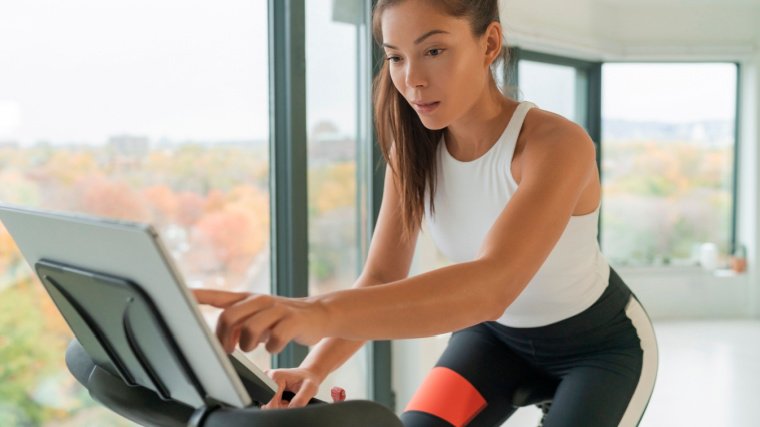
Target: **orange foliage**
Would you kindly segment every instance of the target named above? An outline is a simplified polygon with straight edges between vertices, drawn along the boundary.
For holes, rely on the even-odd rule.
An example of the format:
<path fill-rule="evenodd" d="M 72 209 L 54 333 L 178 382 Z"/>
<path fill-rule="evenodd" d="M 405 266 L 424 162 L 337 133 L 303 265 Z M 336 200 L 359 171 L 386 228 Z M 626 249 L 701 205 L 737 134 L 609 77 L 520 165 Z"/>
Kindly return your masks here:
<path fill-rule="evenodd" d="M 10 265 L 12 259 L 14 259 L 17 255 L 17 249 L 15 243 L 10 235 L 2 224 L 0 222 L 0 276 L 4 273 L 5 269 Z"/>
<path fill-rule="evenodd" d="M 177 204 L 177 214 L 176 219 L 177 223 L 187 228 L 189 228 L 204 216 L 205 199 L 198 194 L 186 191 L 181 193 L 176 196 Z"/>
<path fill-rule="evenodd" d="M 221 191 L 217 189 L 213 189 L 209 191 L 206 197 L 204 209 L 207 212 L 211 212 L 219 210 L 223 208 L 227 202 L 225 194 Z"/>
<path fill-rule="evenodd" d="M 144 222 L 148 221 L 150 217 L 149 212 L 138 192 L 123 182 L 113 181 L 102 175 L 90 175 L 79 180 L 76 184 L 80 200 L 81 210 L 96 215 L 112 218 Z"/>
<path fill-rule="evenodd" d="M 158 224 L 171 223 L 177 221 L 177 214 L 179 210 L 179 203 L 177 195 L 168 187 L 164 185 L 158 185 L 149 187 L 143 190 L 143 195 L 154 212 L 153 218 L 152 222 Z"/>
<path fill-rule="evenodd" d="M 97 166 L 92 154 L 88 152 L 72 152 L 64 150 L 56 150 L 44 167 L 45 173 L 56 181 L 68 185 L 74 183 L 81 177 L 86 174 L 95 170 Z"/>
<path fill-rule="evenodd" d="M 268 241 L 269 231 L 269 205 L 268 196 L 256 188 L 245 186 L 239 186 L 230 191 L 226 197 L 225 204 L 218 209 L 207 213 L 196 225 L 196 229 L 208 241 L 217 257 L 233 274 L 241 273 L 250 263 L 252 258 L 261 252 Z"/>
<path fill-rule="evenodd" d="M 309 192 L 310 205 L 314 207 L 319 215 L 332 210 L 340 208 L 354 206 L 356 202 L 356 168 L 354 162 L 347 162 L 334 165 L 326 169 L 311 171 L 309 179 L 309 185 L 314 189 Z"/>

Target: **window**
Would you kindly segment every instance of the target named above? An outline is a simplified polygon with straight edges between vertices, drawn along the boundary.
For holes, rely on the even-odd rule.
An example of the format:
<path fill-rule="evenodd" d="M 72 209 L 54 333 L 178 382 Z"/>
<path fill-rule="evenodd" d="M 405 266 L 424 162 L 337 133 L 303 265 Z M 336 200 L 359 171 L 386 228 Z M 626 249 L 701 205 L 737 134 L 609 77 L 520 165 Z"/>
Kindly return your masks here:
<path fill-rule="evenodd" d="M 584 126 L 596 143 L 598 143 L 598 101 L 600 64 L 584 60 L 513 48 L 513 65 L 511 79 L 518 82 L 518 98 L 533 102 L 541 109 L 553 112 Z"/>
<path fill-rule="evenodd" d="M 579 105 L 583 97 L 579 86 L 582 81 L 582 73 L 574 67 L 528 60 L 520 60 L 518 65 L 519 87 L 523 99 L 533 102 L 542 109 L 551 111 L 576 122 L 582 123 L 584 117 L 582 105 Z"/>
<path fill-rule="evenodd" d="M 358 94 L 360 26 L 362 22 L 364 9 L 360 3 L 325 0 L 311 0 L 306 3 L 306 48 L 308 187 L 309 273 L 309 294 L 319 294 L 351 287 L 357 278 L 359 246 L 358 238 L 359 226 L 357 191 L 357 143 L 360 139 Z M 331 386 L 344 387 L 350 399 L 367 398 L 367 347 L 361 349 L 322 384 L 320 392 L 328 397 Z"/>
<path fill-rule="evenodd" d="M 602 169 L 604 200 L 602 220 L 602 247 L 609 260 L 616 265 L 690 264 L 694 262 L 696 248 L 703 242 L 713 242 L 725 254 L 731 250 L 734 207 L 734 151 L 736 143 L 737 65 L 728 63 L 619 63 L 603 65 L 602 127 L 603 133 Z"/>
<path fill-rule="evenodd" d="M 0 68 L 0 200 L 30 206 L 148 222 L 156 225 L 188 284 L 269 293 L 269 109 L 267 63 L 267 3 L 263 0 L 224 0 L 212 3 L 114 1 L 107 4 L 90 0 L 66 2 L 13 2 L 0 5 L 0 56 L 7 59 Z M 66 370 L 62 357 L 71 332 L 12 244 L 7 233 L 0 226 L 0 425 L 109 425 L 132 425 L 91 401 Z M 251 355 L 259 366 L 269 367 L 270 355 L 261 348 Z"/>

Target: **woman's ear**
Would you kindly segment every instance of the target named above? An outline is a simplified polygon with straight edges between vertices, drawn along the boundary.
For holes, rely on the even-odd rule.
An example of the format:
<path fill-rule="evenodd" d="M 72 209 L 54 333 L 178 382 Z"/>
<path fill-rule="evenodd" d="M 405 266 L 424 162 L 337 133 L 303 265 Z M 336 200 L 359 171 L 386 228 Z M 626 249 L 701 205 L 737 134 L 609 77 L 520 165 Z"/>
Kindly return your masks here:
<path fill-rule="evenodd" d="M 485 39 L 485 66 L 488 67 L 498 58 L 502 51 L 502 29 L 499 22 L 493 21 L 487 28 L 483 36 Z"/>

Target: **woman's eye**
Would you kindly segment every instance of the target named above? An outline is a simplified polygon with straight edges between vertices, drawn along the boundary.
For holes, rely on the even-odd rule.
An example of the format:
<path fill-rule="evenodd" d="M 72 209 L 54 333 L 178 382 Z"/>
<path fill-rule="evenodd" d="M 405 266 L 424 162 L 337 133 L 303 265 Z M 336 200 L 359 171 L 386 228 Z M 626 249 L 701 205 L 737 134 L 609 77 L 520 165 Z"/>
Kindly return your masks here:
<path fill-rule="evenodd" d="M 440 55 L 443 51 L 445 49 L 435 48 L 433 49 L 431 49 L 427 52 L 432 56 L 436 56 Z"/>
<path fill-rule="evenodd" d="M 386 60 L 392 63 L 395 63 L 399 61 L 401 59 L 397 56 L 390 56 L 386 58 Z"/>

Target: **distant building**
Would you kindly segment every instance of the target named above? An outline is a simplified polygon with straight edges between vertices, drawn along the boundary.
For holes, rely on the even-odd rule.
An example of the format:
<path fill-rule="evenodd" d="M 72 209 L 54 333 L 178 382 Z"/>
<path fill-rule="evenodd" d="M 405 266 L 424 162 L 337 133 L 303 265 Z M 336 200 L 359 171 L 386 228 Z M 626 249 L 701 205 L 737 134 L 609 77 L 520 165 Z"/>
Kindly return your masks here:
<path fill-rule="evenodd" d="M 5 148 L 15 149 L 19 148 L 20 144 L 19 145 L 18 141 L 12 140 L 0 140 L 0 149 Z"/>
<path fill-rule="evenodd" d="M 149 153 L 150 142 L 148 137 L 142 136 L 128 135 L 124 135 L 117 135 L 109 137 L 107 144 L 108 149 L 114 156 L 121 156 L 133 159 L 142 159 Z"/>
<path fill-rule="evenodd" d="M 354 159 L 356 155 L 356 143 L 355 139 L 340 135 L 332 135 L 330 136 L 324 135 L 319 139 L 310 141 L 308 152 L 310 165 L 314 165 L 329 164 L 337 162 L 350 161 Z"/>
<path fill-rule="evenodd" d="M 336 125 L 328 121 L 323 121 L 315 125 L 310 134 L 308 147 L 310 164 L 315 166 L 343 161 L 349 161 L 355 158 L 356 152 L 356 142 L 354 138 L 341 133 Z"/>
<path fill-rule="evenodd" d="M 150 144 L 148 138 L 144 136 L 125 135 L 112 136 L 108 138 L 104 155 L 99 162 L 104 168 L 107 163 L 111 167 L 117 168 L 123 170 L 132 170 L 139 169 L 144 159 L 146 159 L 149 153 Z"/>
<path fill-rule="evenodd" d="M 605 119 L 603 126 L 603 140 L 631 141 L 636 140 L 652 140 L 660 142 L 691 142 L 712 148 L 729 146 L 734 143 L 734 122 L 727 120 L 707 120 L 695 122 L 677 123 L 645 121 L 631 121 L 616 119 Z"/>

